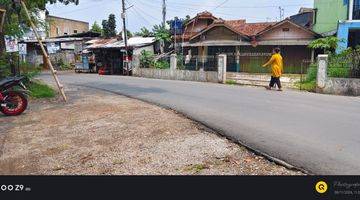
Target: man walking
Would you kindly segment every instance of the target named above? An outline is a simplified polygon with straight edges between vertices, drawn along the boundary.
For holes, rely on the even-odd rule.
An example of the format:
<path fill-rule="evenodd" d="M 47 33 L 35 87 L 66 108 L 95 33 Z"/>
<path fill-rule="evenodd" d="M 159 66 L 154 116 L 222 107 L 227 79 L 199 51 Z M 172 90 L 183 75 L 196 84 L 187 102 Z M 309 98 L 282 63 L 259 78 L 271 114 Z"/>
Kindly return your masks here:
<path fill-rule="evenodd" d="M 271 82 L 270 80 L 270 85 L 266 87 L 266 89 L 271 90 L 273 87 L 274 89 L 275 83 L 278 87 L 278 91 L 282 91 L 282 88 L 280 79 L 283 73 L 283 59 L 280 53 L 280 48 L 276 48 L 273 50 L 273 54 L 271 58 L 267 63 L 263 65 L 263 67 L 267 67 L 267 66 L 271 65 L 272 73 Z"/>

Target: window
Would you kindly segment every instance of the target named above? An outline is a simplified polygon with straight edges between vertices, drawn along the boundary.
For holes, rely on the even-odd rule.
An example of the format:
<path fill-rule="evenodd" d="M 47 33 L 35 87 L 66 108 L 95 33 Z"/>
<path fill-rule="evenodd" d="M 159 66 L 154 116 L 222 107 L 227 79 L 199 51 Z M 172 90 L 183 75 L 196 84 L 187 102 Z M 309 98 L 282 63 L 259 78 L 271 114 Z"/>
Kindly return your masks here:
<path fill-rule="evenodd" d="M 73 30 L 74 34 L 78 33 L 78 30 L 74 30 L 74 32 Z"/>
<path fill-rule="evenodd" d="M 354 0 L 353 9 L 353 14 L 352 19 L 355 20 L 360 20 L 360 0 Z"/>
<path fill-rule="evenodd" d="M 282 28 L 283 32 L 289 32 L 291 30 L 288 28 L 283 28 L 283 30 Z"/>

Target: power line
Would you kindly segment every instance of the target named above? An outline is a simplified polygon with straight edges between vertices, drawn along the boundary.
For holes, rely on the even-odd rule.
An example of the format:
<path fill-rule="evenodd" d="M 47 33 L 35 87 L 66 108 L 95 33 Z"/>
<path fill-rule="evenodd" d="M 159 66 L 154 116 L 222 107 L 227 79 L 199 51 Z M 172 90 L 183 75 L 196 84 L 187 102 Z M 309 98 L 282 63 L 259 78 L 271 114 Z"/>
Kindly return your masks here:
<path fill-rule="evenodd" d="M 230 0 L 226 0 L 220 4 L 213 9 L 212 11 L 214 11 L 218 8 L 219 8 L 229 1 Z"/>

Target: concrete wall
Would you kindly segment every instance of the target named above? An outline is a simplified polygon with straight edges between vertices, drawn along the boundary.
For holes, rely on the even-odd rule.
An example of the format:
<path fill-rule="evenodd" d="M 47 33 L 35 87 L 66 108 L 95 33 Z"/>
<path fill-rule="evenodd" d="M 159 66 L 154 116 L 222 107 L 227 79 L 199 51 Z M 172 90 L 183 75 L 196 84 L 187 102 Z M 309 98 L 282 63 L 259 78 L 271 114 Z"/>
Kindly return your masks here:
<path fill-rule="evenodd" d="M 326 81 L 325 88 L 323 89 L 323 93 L 329 94 L 342 95 L 356 96 L 360 96 L 360 79 L 344 78 L 328 78 Z"/>
<path fill-rule="evenodd" d="M 89 31 L 89 23 L 75 20 L 68 19 L 57 17 L 52 16 L 48 16 L 46 20 L 49 26 L 49 30 L 48 35 L 50 37 L 54 37 L 61 36 L 65 35 L 66 32 L 68 36 L 69 35 L 74 34 L 76 30 L 77 33 L 81 33 Z"/>
<path fill-rule="evenodd" d="M 203 82 L 210 82 L 217 83 L 219 82 L 218 77 L 218 73 L 216 72 L 194 71 L 182 70 L 160 69 L 144 68 L 140 68 L 136 67 L 133 74 L 134 76 L 148 78 L 160 79 L 173 80 L 192 81 Z"/>
<path fill-rule="evenodd" d="M 318 59 L 318 63 L 317 86 L 317 92 L 322 93 L 328 94 L 343 95 L 356 96 L 360 96 L 360 79 L 344 78 L 330 78 L 327 76 L 328 60 L 328 56 L 326 55 L 319 55 Z"/>
<path fill-rule="evenodd" d="M 323 33 L 336 30 L 339 20 L 346 20 L 348 17 L 348 5 L 344 4 L 344 0 L 315 0 L 314 3 L 314 8 L 317 9 L 316 22 L 314 27 L 314 31 L 319 33 Z"/>
<path fill-rule="evenodd" d="M 226 83 L 226 64 L 227 56 L 222 54 L 217 57 L 219 57 L 217 66 L 218 70 L 217 72 L 211 71 L 205 71 L 202 69 L 198 71 L 182 70 L 177 70 L 177 57 L 174 53 L 170 58 L 170 69 L 161 69 L 145 68 L 141 68 L 138 66 L 134 66 L 133 72 L 133 76 L 158 79 L 175 80 L 190 81 L 205 82 L 222 83 Z"/>

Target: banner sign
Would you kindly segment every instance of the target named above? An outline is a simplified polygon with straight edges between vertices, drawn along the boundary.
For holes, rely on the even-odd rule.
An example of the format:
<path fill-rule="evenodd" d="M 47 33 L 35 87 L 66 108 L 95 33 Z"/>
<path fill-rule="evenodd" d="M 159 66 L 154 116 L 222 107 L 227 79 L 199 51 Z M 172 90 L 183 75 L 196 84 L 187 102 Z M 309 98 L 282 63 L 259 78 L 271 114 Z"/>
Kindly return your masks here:
<path fill-rule="evenodd" d="M 60 49 L 60 45 L 59 45 L 55 43 L 47 43 L 46 46 L 47 46 L 47 50 L 49 54 L 53 54 L 57 53 Z"/>
<path fill-rule="evenodd" d="M 19 54 L 22 55 L 26 55 L 27 53 L 27 44 L 23 43 L 19 43 L 18 47 L 19 49 Z"/>
<path fill-rule="evenodd" d="M 61 43 L 61 49 L 71 50 L 75 50 L 75 44 L 73 43 Z"/>
<path fill-rule="evenodd" d="M 12 36 L 5 36 L 4 39 L 5 39 L 6 51 L 6 52 L 11 53 L 18 52 L 18 42 L 16 38 Z"/>

